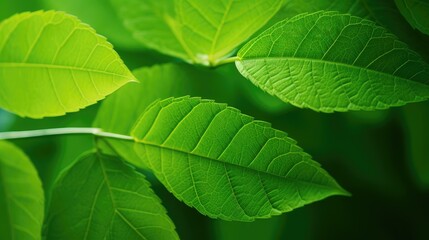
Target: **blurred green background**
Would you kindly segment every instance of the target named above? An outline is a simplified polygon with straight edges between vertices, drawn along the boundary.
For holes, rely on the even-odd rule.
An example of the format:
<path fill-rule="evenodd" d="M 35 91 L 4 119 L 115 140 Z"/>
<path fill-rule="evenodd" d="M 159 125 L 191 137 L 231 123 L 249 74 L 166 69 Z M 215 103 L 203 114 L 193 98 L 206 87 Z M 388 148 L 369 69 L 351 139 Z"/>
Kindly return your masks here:
<path fill-rule="evenodd" d="M 178 201 L 150 176 L 154 188 L 161 198 L 175 224 L 182 239 L 350 239 L 429 239 L 429 103 L 424 102 L 384 111 L 324 114 L 287 105 L 259 90 L 237 72 L 232 64 L 214 69 L 183 65 L 183 74 L 188 74 L 201 89 L 200 96 L 213 98 L 219 102 L 225 102 L 258 119 L 270 122 L 276 128 L 285 131 L 293 138 L 343 186 L 352 193 L 352 197 L 332 197 L 278 217 L 247 223 L 229 222 L 210 219 L 200 214 L 195 210 Z M 179 61 L 146 49 L 136 42 L 122 25 L 108 0 L 0 0 L 0 20 L 19 12 L 46 9 L 63 10 L 76 15 L 110 40 L 130 69 L 166 63 L 178 63 Z M 36 166 L 43 181 L 47 197 L 53 181 L 60 171 L 84 151 L 93 147 L 93 139 L 88 136 L 60 136 L 12 141 L 28 154 Z M 49 118 L 41 120 L 21 119 L 0 109 L 0 131 L 36 129 L 59 127 L 91 127 L 99 104 L 81 111 L 57 118 Z M 405 40 L 419 42 L 420 53 L 428 60 L 429 41 L 420 41 L 421 35 L 411 29 Z M 219 80 L 206 80 L 205 75 L 215 75 Z M 397 26 L 395 21 L 404 21 L 389 19 L 386 25 Z M 291 15 L 299 11 L 291 7 Z"/>

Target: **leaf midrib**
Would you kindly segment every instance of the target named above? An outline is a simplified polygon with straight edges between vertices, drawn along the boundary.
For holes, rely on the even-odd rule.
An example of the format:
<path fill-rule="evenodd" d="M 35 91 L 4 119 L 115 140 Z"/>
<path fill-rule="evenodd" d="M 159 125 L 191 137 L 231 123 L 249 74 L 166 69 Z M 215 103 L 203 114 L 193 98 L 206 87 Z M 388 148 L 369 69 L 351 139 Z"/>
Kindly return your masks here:
<path fill-rule="evenodd" d="M 97 69 L 88 68 L 72 66 L 63 65 L 59 65 L 40 63 L 25 63 L 9 62 L 11 63 L 5 62 L 0 62 L 0 68 L 43 68 L 52 69 L 71 70 L 88 72 L 92 72 L 96 73 L 109 75 L 124 78 L 130 78 L 129 81 L 133 80 L 132 79 L 129 75 L 122 75 L 111 72 L 99 70 Z"/>
<path fill-rule="evenodd" d="M 255 57 L 247 58 L 241 57 L 241 59 L 237 62 L 254 61 L 258 61 L 277 60 L 308 61 L 320 63 L 324 63 L 332 65 L 337 65 L 355 69 L 368 71 L 373 73 L 385 75 L 391 78 L 393 77 L 405 81 L 410 82 L 413 84 L 419 84 L 423 86 L 421 87 L 428 88 L 429 88 L 429 85 L 426 84 L 418 81 L 409 79 L 399 76 L 398 76 L 388 73 L 375 70 L 359 66 L 351 65 L 344 63 L 330 61 L 311 58 L 307 58 L 287 57 Z M 425 81 L 429 83 L 429 79 Z"/>
<path fill-rule="evenodd" d="M 223 161 L 218 159 L 212 158 L 191 152 L 188 152 L 180 149 L 176 149 L 171 147 L 165 146 L 161 146 L 161 145 L 145 141 L 142 139 L 138 139 L 134 137 L 135 142 L 138 143 L 149 146 L 172 151 L 190 155 L 217 162 L 235 167 L 244 168 L 247 170 L 253 171 L 253 172 L 266 174 L 275 177 L 296 182 L 299 182 L 310 185 L 314 185 L 320 187 L 333 190 L 332 189 L 334 188 L 329 186 L 303 180 L 299 179 L 292 178 L 288 176 L 283 176 L 275 174 L 274 173 L 261 171 L 253 168 L 243 166 L 229 162 Z M 303 159 L 303 162 L 307 163 L 307 161 Z M 315 167 L 310 164 L 308 164 L 312 167 Z M 316 169 L 318 173 L 320 171 Z M 337 190 L 340 190 L 339 186 Z M 324 174 L 323 171 L 322 174 Z"/>

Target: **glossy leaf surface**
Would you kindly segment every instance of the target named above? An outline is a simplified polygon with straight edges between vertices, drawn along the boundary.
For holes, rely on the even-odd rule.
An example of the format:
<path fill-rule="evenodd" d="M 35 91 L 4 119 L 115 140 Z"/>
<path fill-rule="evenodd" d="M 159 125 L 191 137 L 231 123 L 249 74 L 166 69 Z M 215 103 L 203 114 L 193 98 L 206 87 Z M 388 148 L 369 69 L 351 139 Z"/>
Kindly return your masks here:
<path fill-rule="evenodd" d="M 356 110 L 369 110 L 384 109 L 394 106 L 400 106 L 410 102 L 422 101 L 429 97 L 429 67 L 418 55 L 386 30 L 370 21 L 348 15 L 331 12 L 319 12 L 300 15 L 291 19 L 282 21 L 267 30 L 244 46 L 238 53 L 240 60 L 236 62 L 236 66 L 242 74 L 256 85 L 269 93 L 297 106 L 325 112 Z"/>
<path fill-rule="evenodd" d="M 128 82 L 133 81 L 134 77 L 104 37 L 97 35 L 93 29 L 72 16 L 61 12 L 50 11 L 46 12 L 38 11 L 38 12 L 18 14 L 0 23 L 0 106 L 21 116 L 36 118 L 64 115 L 65 113 L 77 111 L 102 99 Z"/>

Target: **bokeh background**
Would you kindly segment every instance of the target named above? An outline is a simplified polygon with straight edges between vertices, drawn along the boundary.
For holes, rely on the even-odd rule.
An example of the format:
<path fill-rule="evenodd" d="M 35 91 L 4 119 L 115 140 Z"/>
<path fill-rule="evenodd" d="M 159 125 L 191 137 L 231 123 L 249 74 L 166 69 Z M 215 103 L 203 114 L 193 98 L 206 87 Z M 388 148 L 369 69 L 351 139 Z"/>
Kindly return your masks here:
<path fill-rule="evenodd" d="M 221 102 L 225 102 L 258 119 L 271 122 L 274 127 L 288 133 L 345 188 L 352 193 L 352 197 L 331 197 L 277 217 L 248 223 L 230 222 L 210 219 L 175 199 L 150 173 L 146 173 L 151 181 L 154 189 L 159 195 L 173 220 L 182 239 L 232 240 L 241 239 L 429 239 L 429 102 L 423 102 L 383 111 L 324 114 L 305 109 L 299 109 L 279 101 L 258 89 L 240 75 L 232 64 L 212 69 L 186 65 L 180 61 L 147 49 L 133 39 L 130 33 L 124 28 L 108 0 L 0 0 L 0 21 L 18 12 L 46 9 L 62 10 L 75 15 L 107 37 L 130 69 L 153 66 L 166 63 L 180 66 L 181 77 L 191 79 L 194 89 L 192 93 Z M 393 0 L 367 1 L 355 0 L 357 5 L 364 4 L 372 15 L 352 9 L 343 9 L 339 1 L 305 1 L 291 0 L 286 2 L 281 14 L 275 17 L 274 21 L 303 12 L 317 11 L 316 7 L 352 13 L 373 19 L 388 28 L 418 52 L 428 61 L 429 57 L 429 38 L 412 29 L 396 10 Z M 93 148 L 94 140 L 89 136 L 59 136 L 13 141 L 30 156 L 38 170 L 47 194 L 59 172 L 84 151 Z M 96 104 L 77 113 L 69 114 L 63 117 L 38 120 L 22 119 L 0 109 L 0 131 L 37 129 L 59 127 L 90 127 L 100 105 Z M 324 6 L 321 2 L 329 3 Z"/>

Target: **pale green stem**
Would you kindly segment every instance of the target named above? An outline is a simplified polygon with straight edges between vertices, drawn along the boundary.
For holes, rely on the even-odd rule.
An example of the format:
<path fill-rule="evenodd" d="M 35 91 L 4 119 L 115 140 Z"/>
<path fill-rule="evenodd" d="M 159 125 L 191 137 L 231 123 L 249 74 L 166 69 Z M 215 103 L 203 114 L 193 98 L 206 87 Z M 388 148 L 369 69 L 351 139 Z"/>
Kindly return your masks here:
<path fill-rule="evenodd" d="M 229 63 L 235 62 L 240 60 L 240 57 L 236 56 L 232 57 L 231 57 L 220 60 L 213 65 L 216 66 L 217 66 Z"/>
<path fill-rule="evenodd" d="M 52 129 L 31 130 L 23 131 L 0 132 L 0 140 L 15 139 L 29 138 L 38 137 L 58 135 L 82 134 L 89 134 L 100 137 L 120 139 L 123 140 L 132 140 L 134 139 L 130 136 L 107 132 L 105 132 L 101 129 L 97 128 L 54 128 Z"/>

